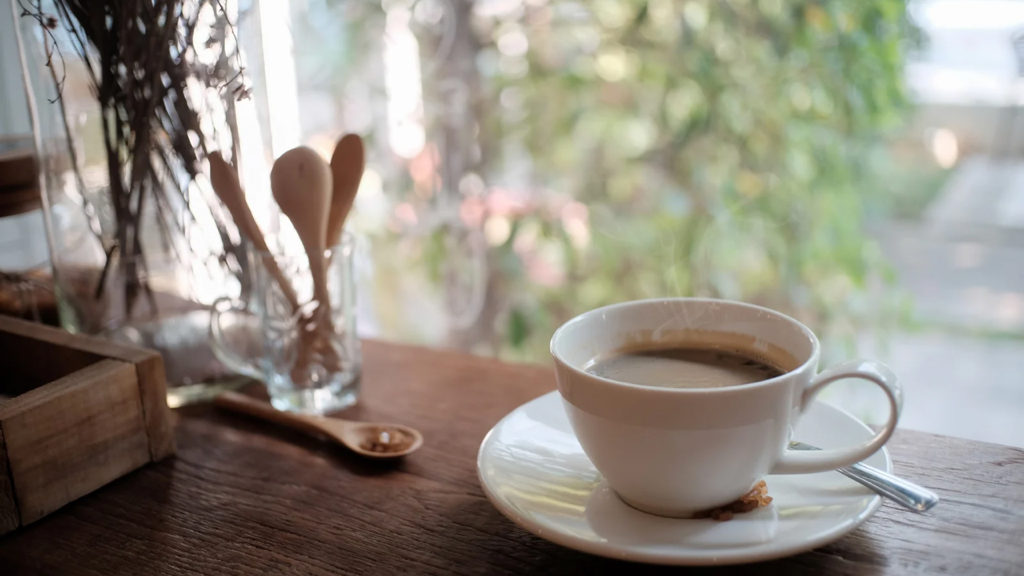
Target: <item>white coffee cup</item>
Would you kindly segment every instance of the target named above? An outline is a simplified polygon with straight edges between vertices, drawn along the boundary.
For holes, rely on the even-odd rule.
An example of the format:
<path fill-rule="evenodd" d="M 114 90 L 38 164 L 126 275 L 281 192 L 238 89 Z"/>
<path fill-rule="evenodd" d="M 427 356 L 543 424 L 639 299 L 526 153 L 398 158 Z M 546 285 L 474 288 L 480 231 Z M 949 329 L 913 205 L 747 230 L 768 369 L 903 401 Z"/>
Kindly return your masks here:
<path fill-rule="evenodd" d="M 755 305 L 713 299 L 679 298 L 635 301 L 596 309 L 570 320 L 556 331 L 551 342 L 558 388 L 573 429 L 583 449 L 613 489 L 628 505 L 661 516 L 685 517 L 729 503 L 745 493 L 768 474 L 798 474 L 832 470 L 862 461 L 880 449 L 894 432 L 901 411 L 902 393 L 893 371 L 879 362 L 860 360 L 848 362 L 817 373 L 821 345 L 810 329 L 786 315 Z M 753 350 L 781 349 L 795 360 L 797 367 L 780 376 L 751 384 L 718 388 L 670 388 L 618 382 L 587 373 L 583 368 L 594 358 L 640 341 L 673 343 L 680 334 L 741 335 Z M 817 451 L 787 451 L 787 447 L 799 418 L 822 388 L 845 377 L 872 381 L 885 391 L 891 407 L 886 425 L 870 440 L 861 445 Z"/>

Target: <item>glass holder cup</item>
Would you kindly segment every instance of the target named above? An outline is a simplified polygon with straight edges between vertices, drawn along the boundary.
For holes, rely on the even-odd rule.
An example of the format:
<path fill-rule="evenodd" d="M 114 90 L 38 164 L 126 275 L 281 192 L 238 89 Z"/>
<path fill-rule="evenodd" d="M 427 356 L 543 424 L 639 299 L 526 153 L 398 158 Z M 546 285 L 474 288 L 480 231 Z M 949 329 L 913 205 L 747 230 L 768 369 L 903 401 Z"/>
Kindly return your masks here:
<path fill-rule="evenodd" d="M 247 303 L 237 299 L 223 298 L 215 304 L 209 327 L 211 345 L 217 358 L 235 372 L 265 382 L 273 406 L 281 410 L 317 414 L 343 409 L 355 403 L 359 395 L 362 360 L 356 325 L 353 261 L 355 241 L 347 232 L 340 242 L 325 252 L 327 302 L 316 302 L 308 260 L 304 253 L 262 253 L 249 246 L 248 255 L 254 278 L 253 289 Z M 231 332 L 255 334 L 255 346 L 247 352 L 239 352 L 239 342 L 231 337 Z M 287 281 L 298 297 L 297 307 L 282 289 L 281 280 Z M 270 273 L 268 266 L 270 262 L 282 271 L 280 276 Z"/>

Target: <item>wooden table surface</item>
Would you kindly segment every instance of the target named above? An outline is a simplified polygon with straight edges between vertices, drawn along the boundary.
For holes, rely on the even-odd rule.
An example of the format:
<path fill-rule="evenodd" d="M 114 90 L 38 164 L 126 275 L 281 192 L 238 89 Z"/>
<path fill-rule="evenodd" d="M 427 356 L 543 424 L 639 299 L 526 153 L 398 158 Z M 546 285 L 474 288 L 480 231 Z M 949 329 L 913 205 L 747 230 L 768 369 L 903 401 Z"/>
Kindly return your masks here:
<path fill-rule="evenodd" d="M 145 467 L 0 540 L 0 575 L 231 574 L 319 575 L 334 574 L 592 574 L 630 572 L 706 574 L 867 575 L 944 573 L 951 575 L 1024 574 L 1024 450 L 908 431 L 899 431 L 890 445 L 897 472 L 938 492 L 944 501 L 928 515 L 916 516 L 887 503 L 861 528 L 831 545 L 790 558 L 746 566 L 686 570 L 629 564 L 586 555 L 551 544 L 522 530 L 498 513 L 483 495 L 475 471 L 476 452 L 485 433 L 510 410 L 554 388 L 553 373 L 545 368 L 506 364 L 461 354 L 372 342 L 365 343 L 364 402 L 346 416 L 406 423 L 419 428 L 427 438 L 423 449 L 400 464 L 380 465 L 292 432 L 199 406 L 179 411 L 178 457 Z"/>

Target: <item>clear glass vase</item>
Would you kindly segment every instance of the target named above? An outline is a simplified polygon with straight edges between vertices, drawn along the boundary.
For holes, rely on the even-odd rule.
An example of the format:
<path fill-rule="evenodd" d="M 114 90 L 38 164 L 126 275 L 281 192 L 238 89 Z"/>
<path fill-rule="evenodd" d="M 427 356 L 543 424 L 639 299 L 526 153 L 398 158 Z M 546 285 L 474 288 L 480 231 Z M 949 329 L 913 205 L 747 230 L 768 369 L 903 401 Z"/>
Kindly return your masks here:
<path fill-rule="evenodd" d="M 155 158 L 162 151 L 155 145 L 151 162 L 161 161 L 166 170 L 164 178 L 132 193 L 122 185 L 111 186 L 112 174 L 127 173 L 127 164 L 109 144 L 107 124 L 88 74 L 90 63 L 77 52 L 69 27 L 52 1 L 31 4 L 31 11 L 12 0 L 21 64 L 40 167 L 43 208 L 61 326 L 74 333 L 93 334 L 157 350 L 163 355 L 168 379 L 168 403 L 173 407 L 210 398 L 222 389 L 237 387 L 250 380 L 232 373 L 213 355 L 208 338 L 210 311 L 216 299 L 242 297 L 248 267 L 233 226 L 228 223 L 207 183 L 171 160 Z M 228 337 L 238 340 L 235 348 L 245 350 L 247 337 L 241 329 Z M 153 139 L 170 137 L 154 130 Z"/>

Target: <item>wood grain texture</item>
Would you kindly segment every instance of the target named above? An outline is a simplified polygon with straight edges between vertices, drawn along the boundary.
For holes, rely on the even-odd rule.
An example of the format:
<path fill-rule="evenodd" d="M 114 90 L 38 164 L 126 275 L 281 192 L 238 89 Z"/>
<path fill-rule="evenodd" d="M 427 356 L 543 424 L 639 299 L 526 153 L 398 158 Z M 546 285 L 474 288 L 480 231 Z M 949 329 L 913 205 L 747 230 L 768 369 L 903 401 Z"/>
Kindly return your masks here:
<path fill-rule="evenodd" d="M 133 362 L 135 365 L 151 461 L 158 461 L 175 453 L 176 446 L 172 412 L 167 408 L 167 392 L 165 370 L 162 355 L 152 351 L 140 351 L 146 354 L 134 353 L 120 357 L 126 361 Z"/>
<path fill-rule="evenodd" d="M 899 431 L 890 444 L 897 472 L 938 492 L 945 500 L 929 514 L 920 517 L 888 504 L 861 528 L 832 545 L 790 558 L 748 566 L 691 570 L 633 565 L 585 555 L 554 545 L 521 530 L 495 510 L 482 494 L 475 472 L 476 452 L 485 433 L 511 409 L 555 387 L 550 369 L 506 364 L 459 354 L 371 342 L 365 343 L 364 403 L 344 416 L 405 423 L 424 432 L 424 448 L 400 464 L 367 461 L 298 433 L 201 406 L 180 411 L 178 457 L 138 470 L 22 530 L 0 539 L 0 573 L 14 575 L 194 574 L 199 575 L 469 574 L 492 575 L 549 574 L 649 574 L 864 575 L 941 574 L 981 576 L 1022 574 L 1024 554 L 1024 450 L 905 431 Z"/>
<path fill-rule="evenodd" d="M 149 443 L 150 459 L 156 461 L 175 453 L 175 440 L 172 415 L 166 404 L 166 383 L 163 359 L 159 354 L 151 350 L 126 345 L 97 338 L 84 337 L 39 324 L 0 316 L 0 349 L 6 353 L 0 357 L 0 366 L 22 376 L 16 392 L 20 393 L 68 374 L 105 358 L 111 358 L 136 365 L 136 375 Z M 5 386 L 0 383 L 0 394 Z"/>
<path fill-rule="evenodd" d="M 74 348 L 66 348 L 54 343 L 25 336 L 4 330 L 2 325 L 8 322 L 8 318 L 0 316 L 0 374 L 4 375 L 0 383 L 0 393 L 8 397 L 14 397 L 102 360 L 102 356 Z"/>
<path fill-rule="evenodd" d="M 0 186 L 0 218 L 5 218 L 29 212 L 41 208 L 41 195 L 38 184 L 30 183 L 26 185 L 10 187 Z"/>
<path fill-rule="evenodd" d="M 0 405 L 0 423 L 3 429 L 8 462 L 23 526 L 32 523 L 78 497 L 94 490 L 148 462 L 150 458 L 134 364 L 113 360 L 102 360 L 72 374 L 19 396 Z"/>
<path fill-rule="evenodd" d="M 4 344 L 16 340 L 11 336 L 18 336 L 40 342 L 49 343 L 65 348 L 76 350 L 102 358 L 116 358 L 128 362 L 133 362 L 137 359 L 147 357 L 152 351 L 98 338 L 76 335 L 54 327 L 4 316 L 0 316 L 0 337 L 4 338 Z"/>
<path fill-rule="evenodd" d="M 0 535 L 12 531 L 20 526 L 20 516 L 13 488 L 13 484 L 6 454 L 6 446 L 2 426 L 0 426 Z"/>
<path fill-rule="evenodd" d="M 19 188 L 33 185 L 38 181 L 39 173 L 39 168 L 32 140 L 28 137 L 18 136 L 0 136 L 0 188 Z"/>

